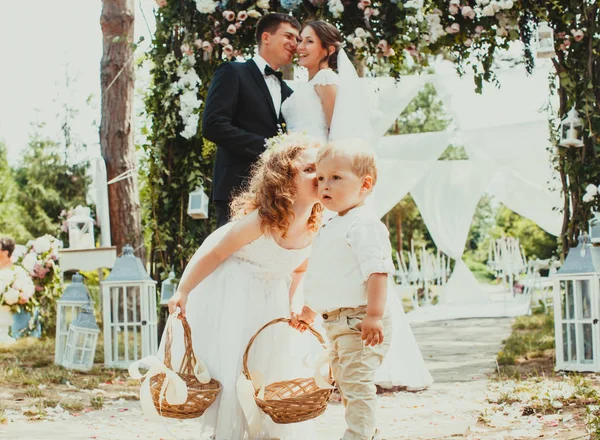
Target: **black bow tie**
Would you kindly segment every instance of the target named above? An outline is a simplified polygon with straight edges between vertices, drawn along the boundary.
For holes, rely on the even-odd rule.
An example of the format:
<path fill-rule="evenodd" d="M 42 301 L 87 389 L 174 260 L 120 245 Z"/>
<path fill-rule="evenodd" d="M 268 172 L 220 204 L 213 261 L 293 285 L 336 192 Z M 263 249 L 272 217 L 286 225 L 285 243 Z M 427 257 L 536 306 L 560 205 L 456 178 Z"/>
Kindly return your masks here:
<path fill-rule="evenodd" d="M 268 65 L 266 65 L 264 71 L 264 72 L 266 76 L 273 75 L 281 82 L 283 81 L 283 73 L 280 71 L 276 71 L 273 69 Z"/>

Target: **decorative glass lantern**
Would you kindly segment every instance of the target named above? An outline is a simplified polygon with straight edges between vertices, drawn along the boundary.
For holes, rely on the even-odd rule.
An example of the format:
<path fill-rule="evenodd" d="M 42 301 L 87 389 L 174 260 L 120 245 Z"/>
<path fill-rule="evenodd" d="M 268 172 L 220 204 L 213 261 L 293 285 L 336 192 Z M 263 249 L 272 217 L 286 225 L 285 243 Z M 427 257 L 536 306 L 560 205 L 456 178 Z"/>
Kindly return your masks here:
<path fill-rule="evenodd" d="M 584 147 L 582 129 L 583 125 L 581 120 L 578 116 L 578 112 L 573 107 L 561 123 L 561 133 L 559 145 L 565 147 Z"/>
<path fill-rule="evenodd" d="M 65 368 L 86 371 L 90 370 L 93 366 L 99 331 L 94 315 L 93 307 L 89 304 L 84 306 L 79 314 L 70 326 L 64 356 L 62 360 L 62 364 Z"/>
<path fill-rule="evenodd" d="M 592 218 L 589 222 L 589 235 L 592 243 L 600 243 L 600 213 L 598 212 L 594 212 L 594 216 Z"/>
<path fill-rule="evenodd" d="M 554 33 L 553 29 L 549 26 L 547 22 L 543 21 L 538 24 L 537 35 L 537 52 L 536 54 L 537 58 L 552 58 L 556 55 L 554 45 Z"/>
<path fill-rule="evenodd" d="M 600 299 L 600 272 L 594 264 L 591 247 L 587 236 L 580 236 L 578 247 L 570 249 L 564 264 L 552 278 L 554 282 L 554 304 L 556 355 L 556 370 L 581 371 L 600 371 L 600 352 L 598 348 L 598 303 Z"/>
<path fill-rule="evenodd" d="M 200 186 L 193 191 L 189 194 L 188 207 L 187 213 L 194 219 L 208 219 L 208 212 L 209 198 Z"/>
<path fill-rule="evenodd" d="M 84 306 L 90 303 L 91 300 L 87 289 L 83 283 L 83 277 L 77 272 L 72 278 L 71 284 L 67 286 L 61 297 L 57 301 L 57 315 L 55 345 L 55 364 L 61 365 L 66 346 L 67 339 L 69 330 L 69 326 L 79 314 Z"/>
<path fill-rule="evenodd" d="M 167 305 L 169 300 L 174 294 L 177 288 L 178 284 L 175 280 L 175 274 L 172 270 L 168 276 L 161 284 L 161 292 L 160 305 L 163 306 Z"/>
<path fill-rule="evenodd" d="M 150 278 L 145 269 L 141 260 L 134 255 L 132 246 L 126 245 L 123 249 L 123 255 L 117 259 L 109 276 L 101 284 L 103 301 L 104 351 L 105 364 L 107 367 L 128 368 L 132 362 L 157 352 L 157 313 L 156 282 Z"/>
<path fill-rule="evenodd" d="M 68 218 L 67 221 L 69 237 L 69 248 L 74 249 L 89 249 L 95 247 L 94 234 L 94 221 L 90 215 L 90 208 L 88 207 L 76 206 L 74 215 Z"/>

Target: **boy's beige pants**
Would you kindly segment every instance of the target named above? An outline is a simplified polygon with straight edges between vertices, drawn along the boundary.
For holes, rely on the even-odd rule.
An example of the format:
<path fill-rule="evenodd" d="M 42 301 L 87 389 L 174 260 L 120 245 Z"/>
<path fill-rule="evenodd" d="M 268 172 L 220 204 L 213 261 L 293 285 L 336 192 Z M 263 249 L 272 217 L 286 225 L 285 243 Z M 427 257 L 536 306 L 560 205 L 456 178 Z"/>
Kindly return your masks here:
<path fill-rule="evenodd" d="M 384 343 L 374 346 L 366 346 L 361 338 L 361 333 L 356 327 L 364 318 L 366 314 L 366 306 L 355 308 L 344 308 L 323 314 L 324 325 L 330 344 L 330 358 L 334 378 L 340 391 L 345 409 L 345 417 L 347 428 L 342 440 L 370 440 L 374 437 L 376 429 L 376 416 L 378 404 L 374 380 L 376 371 L 381 365 L 391 342 L 392 330 L 392 324 L 388 313 L 384 316 L 383 321 Z"/>

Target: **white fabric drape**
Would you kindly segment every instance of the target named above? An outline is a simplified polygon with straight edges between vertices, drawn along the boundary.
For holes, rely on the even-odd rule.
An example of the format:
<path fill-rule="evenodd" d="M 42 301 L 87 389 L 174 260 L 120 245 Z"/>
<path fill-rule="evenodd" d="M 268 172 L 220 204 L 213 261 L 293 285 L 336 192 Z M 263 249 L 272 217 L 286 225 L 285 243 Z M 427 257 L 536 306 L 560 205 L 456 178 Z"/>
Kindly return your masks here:
<path fill-rule="evenodd" d="M 442 161 L 434 163 L 427 174 L 416 184 L 411 193 L 427 227 L 437 247 L 456 261 L 455 269 L 448 283 L 449 287 L 442 294 L 442 300 L 449 302 L 466 302 L 475 300 L 483 302 L 487 300 L 481 291 L 472 274 L 461 260 L 474 213 L 482 194 L 486 189 L 494 174 L 493 164 L 486 162 L 462 161 Z"/>

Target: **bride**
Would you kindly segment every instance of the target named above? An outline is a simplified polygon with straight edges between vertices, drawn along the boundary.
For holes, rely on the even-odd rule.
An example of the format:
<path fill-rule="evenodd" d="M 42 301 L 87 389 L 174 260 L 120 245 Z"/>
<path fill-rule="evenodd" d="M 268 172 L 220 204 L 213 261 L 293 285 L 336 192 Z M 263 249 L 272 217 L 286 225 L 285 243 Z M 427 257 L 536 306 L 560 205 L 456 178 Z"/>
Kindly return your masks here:
<path fill-rule="evenodd" d="M 308 71 L 309 81 L 297 86 L 294 93 L 282 105 L 282 110 L 288 132 L 303 132 L 323 143 L 336 139 L 352 137 L 370 138 L 369 118 L 365 117 L 367 106 L 366 98 L 359 87 L 358 77 L 354 68 L 342 47 L 343 37 L 336 27 L 326 21 L 311 21 L 305 26 L 301 33 L 301 41 L 297 48 L 299 64 Z M 404 388 L 416 390 L 425 388 L 434 382 L 425 365 L 419 348 L 406 318 L 398 296 L 389 294 L 390 301 L 388 305 L 393 313 L 394 333 L 390 349 L 382 366 L 376 376 L 376 383 L 383 388 Z"/>

